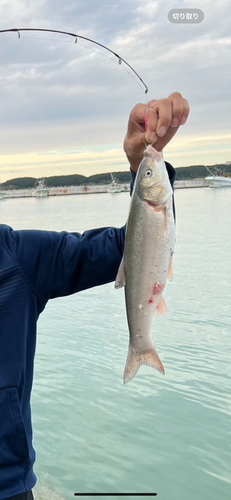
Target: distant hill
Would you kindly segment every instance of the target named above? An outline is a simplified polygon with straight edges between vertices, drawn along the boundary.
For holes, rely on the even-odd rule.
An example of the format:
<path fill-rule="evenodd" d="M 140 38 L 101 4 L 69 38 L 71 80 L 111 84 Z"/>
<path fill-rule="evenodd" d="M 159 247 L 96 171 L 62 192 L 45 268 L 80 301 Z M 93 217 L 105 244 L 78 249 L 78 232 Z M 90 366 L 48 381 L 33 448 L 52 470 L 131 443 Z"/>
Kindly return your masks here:
<path fill-rule="evenodd" d="M 207 169 L 204 165 L 194 165 L 196 166 L 184 167 L 180 167 L 176 168 L 177 176 L 177 180 L 183 180 L 199 178 L 204 178 L 209 175 L 209 171 Z M 208 167 L 211 172 L 214 173 L 215 169 L 222 172 L 224 171 L 228 174 L 231 173 L 231 165 L 223 164 L 216 164 L 216 165 Z"/>
<path fill-rule="evenodd" d="M 111 180 L 111 173 L 100 173 L 102 174 L 97 174 L 87 177 L 83 175 L 76 174 L 68 175 L 45 177 L 44 182 L 47 187 L 55 187 L 87 185 L 92 184 L 110 184 Z M 177 176 L 177 180 L 183 180 L 199 178 L 204 178 L 209 175 L 208 171 L 204 165 L 194 165 L 196 166 L 182 167 L 176 167 Z M 39 179 L 31 177 L 22 177 L 20 178 L 15 178 L 7 181 L 1 184 L 1 188 L 5 190 L 16 189 L 30 189 L 35 188 Z M 130 183 L 130 172 L 129 171 L 115 172 L 112 173 L 118 183 Z M 222 171 L 225 170 L 226 173 L 231 175 L 231 165 L 223 164 L 209 166 L 210 171 L 213 172 L 216 168 Z"/>
<path fill-rule="evenodd" d="M 81 175 L 77 174 L 47 177 L 43 178 L 46 186 L 50 188 L 51 187 L 76 186 L 94 184 L 110 184 L 112 179 L 111 177 L 111 173 L 104 173 L 100 174 L 96 174 L 88 177 Z M 24 177 L 20 178 L 15 178 L 7 181 L 1 184 L 1 188 L 5 190 L 18 189 L 30 189 L 35 188 L 38 183 L 39 179 L 31 177 Z M 131 178 L 129 170 L 124 172 L 112 172 L 118 183 L 129 183 Z"/>

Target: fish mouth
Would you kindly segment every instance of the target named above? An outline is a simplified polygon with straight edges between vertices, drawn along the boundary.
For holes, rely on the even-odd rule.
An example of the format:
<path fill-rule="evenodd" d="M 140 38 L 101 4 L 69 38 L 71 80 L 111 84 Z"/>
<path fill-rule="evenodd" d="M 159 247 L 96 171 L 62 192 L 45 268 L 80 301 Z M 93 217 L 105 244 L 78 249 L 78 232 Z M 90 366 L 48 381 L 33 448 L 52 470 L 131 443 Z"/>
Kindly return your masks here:
<path fill-rule="evenodd" d="M 155 158 L 153 153 L 147 149 L 146 148 L 143 154 L 143 155 L 145 158 L 149 158 L 153 160 L 154 162 L 155 160 Z"/>
<path fill-rule="evenodd" d="M 161 161 L 163 158 L 162 152 L 157 151 L 152 145 L 153 144 L 149 144 L 144 151 L 143 156 L 147 158 L 151 158 L 154 161 Z"/>
<path fill-rule="evenodd" d="M 152 157 L 151 153 L 146 149 L 145 150 L 143 154 L 144 157 Z"/>

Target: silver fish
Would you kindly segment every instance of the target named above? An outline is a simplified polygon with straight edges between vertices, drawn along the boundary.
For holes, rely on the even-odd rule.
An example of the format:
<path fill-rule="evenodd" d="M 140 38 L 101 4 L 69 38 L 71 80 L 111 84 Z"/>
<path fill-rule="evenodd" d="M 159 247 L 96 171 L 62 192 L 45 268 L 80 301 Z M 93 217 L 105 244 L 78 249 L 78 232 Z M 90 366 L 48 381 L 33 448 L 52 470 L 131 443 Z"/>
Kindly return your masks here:
<path fill-rule="evenodd" d="M 164 374 L 164 368 L 153 345 L 151 337 L 151 327 L 153 314 L 165 314 L 166 308 L 162 293 L 165 287 L 167 278 L 172 278 L 172 258 L 174 250 L 175 236 L 175 228 L 172 199 L 172 190 L 162 153 L 157 152 L 150 144 L 145 151 L 136 176 L 126 230 L 124 252 L 115 283 L 116 288 L 125 287 L 125 295 L 126 309 L 129 332 L 129 348 L 124 373 L 123 382 L 127 383 L 135 376 L 141 365 L 147 365 L 155 368 Z"/>

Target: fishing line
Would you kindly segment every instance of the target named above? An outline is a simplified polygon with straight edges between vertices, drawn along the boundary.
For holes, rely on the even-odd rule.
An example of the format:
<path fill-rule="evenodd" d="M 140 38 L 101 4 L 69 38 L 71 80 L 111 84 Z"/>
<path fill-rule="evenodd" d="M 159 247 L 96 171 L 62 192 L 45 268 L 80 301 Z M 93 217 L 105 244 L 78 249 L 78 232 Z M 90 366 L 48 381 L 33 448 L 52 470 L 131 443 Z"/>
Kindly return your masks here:
<path fill-rule="evenodd" d="M 109 55 L 104 54 L 101 52 L 89 47 L 82 42 L 82 40 L 78 40 L 78 45 L 79 45 L 89 51 L 111 61 L 113 61 L 113 57 Z M 139 81 L 138 82 L 136 76 L 133 75 L 126 66 L 122 64 L 122 69 L 142 88 L 143 88 L 143 84 Z M 27 40 L 29 39 L 39 41 L 52 41 L 52 38 L 47 38 L 35 37 L 27 36 L 22 40 Z M 72 42 L 65 40 L 67 41 L 61 40 L 60 37 L 57 41 L 57 43 L 62 43 L 69 44 Z M 145 91 L 145 96 L 147 93 L 145 89 Z M 147 101 L 147 95 L 146 97 L 146 103 Z"/>
<path fill-rule="evenodd" d="M 145 89 L 145 95 L 149 91 L 147 86 L 143 80 L 133 67 L 121 56 L 112 50 L 108 47 L 92 39 L 74 33 L 58 30 L 49 29 L 35 28 L 11 28 L 13 29 L 0 30 L 0 33 L 14 32 L 18 34 L 18 38 L 20 39 L 21 33 L 19 32 L 26 32 L 30 31 L 55 33 L 69 36 L 75 38 L 75 44 L 78 44 L 78 40 L 84 40 L 91 43 L 95 44 L 114 55 L 117 59 L 119 65 L 122 65 L 125 69 L 124 65 L 137 77 L 140 83 Z M 133 76 L 130 72 L 130 76 Z"/>

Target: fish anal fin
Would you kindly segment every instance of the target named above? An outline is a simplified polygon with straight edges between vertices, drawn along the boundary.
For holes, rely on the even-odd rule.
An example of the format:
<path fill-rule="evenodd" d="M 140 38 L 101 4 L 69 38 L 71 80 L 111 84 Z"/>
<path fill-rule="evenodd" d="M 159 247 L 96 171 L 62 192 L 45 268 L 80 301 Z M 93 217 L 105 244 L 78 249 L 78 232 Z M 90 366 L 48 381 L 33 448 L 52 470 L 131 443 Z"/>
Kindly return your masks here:
<path fill-rule="evenodd" d="M 167 279 L 169 280 L 173 280 L 173 271 L 172 258 L 171 258 L 168 269 L 167 274 Z"/>
<path fill-rule="evenodd" d="M 164 316 L 167 312 L 167 307 L 164 299 L 162 293 L 160 296 L 160 299 L 156 308 L 154 311 L 154 316 Z"/>
<path fill-rule="evenodd" d="M 154 348 L 154 347 L 143 353 L 139 353 L 133 352 L 130 347 L 129 349 L 125 367 L 123 379 L 124 384 L 128 383 L 136 374 L 141 366 L 144 365 L 152 367 L 159 371 L 160 373 L 164 374 L 164 368 L 161 362 L 157 353 Z"/>

